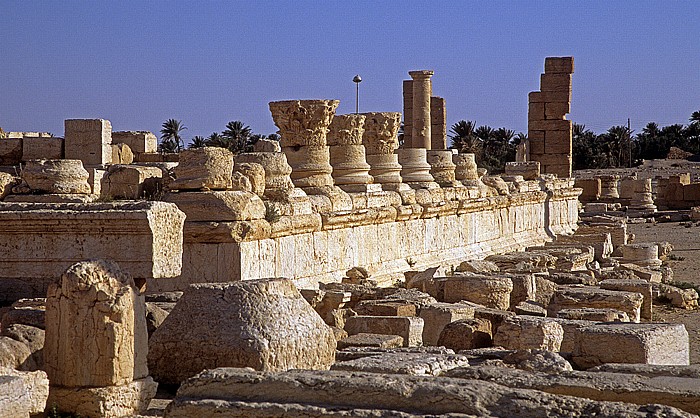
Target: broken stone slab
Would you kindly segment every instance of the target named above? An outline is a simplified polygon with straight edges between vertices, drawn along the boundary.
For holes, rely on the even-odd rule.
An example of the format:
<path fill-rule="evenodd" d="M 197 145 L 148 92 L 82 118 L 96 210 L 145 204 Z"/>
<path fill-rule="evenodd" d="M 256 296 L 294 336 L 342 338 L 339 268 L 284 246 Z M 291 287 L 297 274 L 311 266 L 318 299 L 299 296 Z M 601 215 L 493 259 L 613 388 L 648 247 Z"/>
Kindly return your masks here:
<path fill-rule="evenodd" d="M 355 416 L 359 417 L 382 416 L 517 416 L 528 418 L 547 416 L 612 416 L 645 417 L 651 413 L 671 417 L 687 417 L 691 415 L 674 408 L 660 405 L 641 406 L 630 404 L 599 401 L 549 394 L 531 390 L 515 389 L 484 381 L 427 376 L 394 375 L 360 372 L 330 371 L 292 371 L 281 373 L 257 372 L 244 369 L 220 368 L 203 372 L 183 384 L 178 391 L 176 398 L 166 407 L 165 418 L 201 416 L 240 417 L 266 417 L 284 414 L 291 417 L 316 416 Z"/>
<path fill-rule="evenodd" d="M 678 366 L 678 365 L 635 364 L 615 363 L 607 363 L 588 369 L 587 372 L 604 372 L 630 374 L 651 377 L 662 376 L 685 377 L 695 379 L 700 379 L 700 365 L 695 364 Z"/>
<path fill-rule="evenodd" d="M 571 364 L 559 354 L 555 352 L 547 350 L 530 349 L 524 350 L 516 350 L 503 357 L 504 364 L 510 364 L 521 370 L 548 373 L 559 373 L 565 371 L 569 371 L 573 370 Z"/>
<path fill-rule="evenodd" d="M 522 302 L 535 299 L 537 290 L 535 276 L 532 274 L 514 274 L 509 276 L 513 284 L 513 289 L 510 295 L 510 303 L 509 310 L 514 310 L 516 306 Z"/>
<path fill-rule="evenodd" d="M 183 150 L 180 154 L 179 165 L 173 170 L 176 178 L 168 187 L 172 190 L 225 190 L 231 187 L 231 177 L 234 165 L 233 154 L 228 149 L 217 147 L 205 147 L 201 148 Z"/>
<path fill-rule="evenodd" d="M 469 306 L 457 303 L 453 304 L 439 302 L 423 306 L 420 311 L 420 317 L 424 320 L 424 324 L 422 340 L 424 345 L 438 345 L 438 341 L 444 328 L 451 323 L 463 319 L 474 319 L 474 308 Z"/>
<path fill-rule="evenodd" d="M 144 201 L 140 202 L 119 202 L 84 204 L 42 204 L 0 203 L 0 299 L 6 302 L 28 297 L 45 297 L 49 283 L 55 280 L 72 264 L 78 261 L 97 258 L 110 258 L 136 278 L 143 279 L 176 277 L 181 273 L 182 259 L 182 229 L 185 216 L 175 205 L 165 202 Z"/>
<path fill-rule="evenodd" d="M 501 346 L 507 349 L 513 349 L 517 350 L 526 349 L 539 349 L 559 352 L 564 335 L 564 331 L 560 324 L 547 318 L 527 316 L 513 316 L 515 317 L 506 318 L 495 333 L 493 343 L 497 346 Z"/>
<path fill-rule="evenodd" d="M 574 285 L 579 284 L 589 286 L 595 286 L 598 282 L 595 277 L 591 272 L 551 272 L 546 279 L 558 285 Z"/>
<path fill-rule="evenodd" d="M 112 143 L 117 144 L 122 143 L 128 145 L 134 153 L 153 153 L 157 152 L 157 139 L 155 135 L 148 131 L 119 131 L 115 132 L 112 132 Z"/>
<path fill-rule="evenodd" d="M 188 222 L 236 221 L 244 221 L 264 219 L 266 215 L 266 207 L 260 197 L 250 192 L 240 191 L 206 191 L 204 192 L 187 192 L 169 193 L 164 197 L 164 201 L 176 204 L 178 208 L 186 214 Z"/>
<path fill-rule="evenodd" d="M 623 291 L 639 293 L 643 295 L 643 302 L 641 308 L 640 315 L 642 319 L 652 320 L 652 308 L 653 302 L 652 291 L 652 287 L 651 283 L 644 280 L 622 280 L 609 279 L 599 282 L 601 289 Z"/>
<path fill-rule="evenodd" d="M 556 257 L 545 253 L 525 252 L 516 252 L 505 254 L 488 256 L 485 260 L 495 262 L 501 271 L 518 272 L 544 272 L 555 267 Z"/>
<path fill-rule="evenodd" d="M 694 289 L 690 288 L 686 289 L 682 289 L 677 287 L 664 284 L 657 284 L 659 291 L 659 296 L 665 298 L 670 301 L 673 306 L 689 310 L 692 310 L 698 308 L 698 292 Z"/>
<path fill-rule="evenodd" d="M 547 309 L 539 303 L 532 301 L 523 301 L 514 306 L 513 311 L 518 315 L 525 315 L 543 317 L 547 317 Z"/>
<path fill-rule="evenodd" d="M 36 327 L 41 329 L 45 329 L 45 320 L 46 298 L 31 298 L 29 299 L 21 299 L 14 302 L 2 316 L 0 322 L 2 328 L 6 328 L 14 324 L 21 324 Z"/>
<path fill-rule="evenodd" d="M 511 311 L 507 311 L 496 309 L 488 308 L 482 305 L 475 303 L 467 301 L 460 301 L 459 303 L 469 306 L 474 308 L 474 318 L 480 318 L 487 319 L 492 325 L 492 332 L 495 333 L 500 325 L 502 324 L 505 319 L 515 316 L 515 313 Z"/>
<path fill-rule="evenodd" d="M 366 333 L 360 333 L 348 336 L 338 341 L 337 348 L 340 350 L 350 347 L 364 347 L 387 348 L 394 348 L 403 346 L 403 337 L 396 335 L 374 334 Z"/>
<path fill-rule="evenodd" d="M 62 194 L 91 194 L 91 189 L 88 183 L 89 173 L 84 169 L 82 161 L 78 160 L 31 160 L 27 162 L 22 171 L 21 175 L 23 180 L 26 181 L 31 190 L 45 193 Z"/>
<path fill-rule="evenodd" d="M 396 353 L 388 353 L 360 358 L 342 362 L 336 362 L 330 370 L 380 373 L 401 374 L 425 376 L 438 376 L 448 370 L 458 367 L 469 367 L 468 357 L 457 354 L 404 353 L 403 353 L 400 352 Z"/>
<path fill-rule="evenodd" d="M 650 323 L 639 324 L 631 323 L 608 323 L 591 325 L 578 328 L 577 337 L 572 356 L 572 361 L 579 367 L 584 369 L 606 363 L 634 363 L 668 365 L 689 365 L 689 343 L 688 334 L 683 324 Z"/>
<path fill-rule="evenodd" d="M 344 329 L 351 335 L 362 333 L 367 333 L 391 335 L 398 335 L 402 337 L 404 341 L 404 346 L 410 347 L 422 345 L 422 336 L 424 325 L 423 319 L 418 317 L 402 317 L 380 316 L 363 316 L 359 315 L 347 318 Z"/>
<path fill-rule="evenodd" d="M 631 272 L 632 274 L 640 279 L 653 283 L 661 283 L 663 275 L 661 271 L 656 270 L 646 267 L 639 266 L 635 264 L 627 263 L 622 263 L 617 267 L 616 271 L 627 272 Z"/>
<path fill-rule="evenodd" d="M 509 277 L 468 274 L 463 275 L 448 277 L 444 284 L 444 302 L 453 303 L 465 300 L 480 304 L 489 308 L 507 310 L 510 306 L 510 299 L 513 288 L 513 282 Z"/>
<path fill-rule="evenodd" d="M 535 295 L 532 301 L 537 304 L 540 305 L 546 309 L 549 305 L 554 294 L 558 288 L 557 284 L 553 281 L 549 280 L 550 276 L 543 276 L 536 274 L 535 277 Z"/>
<path fill-rule="evenodd" d="M 375 347 L 349 347 L 336 351 L 336 361 L 341 362 L 361 358 L 382 355 L 389 353 L 407 353 L 430 354 L 437 354 L 442 355 L 455 354 L 454 350 L 443 347 L 420 346 L 416 347 L 379 348 Z"/>
<path fill-rule="evenodd" d="M 14 186 L 19 183 L 20 179 L 8 173 L 0 172 L 0 200 L 1 200 L 10 194 Z"/>
<path fill-rule="evenodd" d="M 485 273 L 496 273 L 500 271 L 500 270 L 497 264 L 491 261 L 483 260 L 468 260 L 460 263 L 458 267 L 454 270 L 458 272 Z"/>
<path fill-rule="evenodd" d="M 353 308 L 358 315 L 379 316 L 416 316 L 416 306 L 410 303 L 399 301 L 375 300 L 370 300 L 366 301 L 361 301 Z"/>
<path fill-rule="evenodd" d="M 109 167 L 106 174 L 101 178 L 101 188 L 100 195 L 106 198 L 134 200 L 155 197 L 163 191 L 163 170 L 158 167 L 127 165 L 120 165 L 116 164 Z"/>
<path fill-rule="evenodd" d="M 487 347 L 492 344 L 493 331 L 491 322 L 483 318 L 474 318 L 472 319 L 463 319 L 452 322 L 446 325 L 442 330 L 436 345 L 455 350 L 468 350 Z"/>
<path fill-rule="evenodd" d="M 58 405 L 58 412 L 67 412 L 79 416 L 113 418 L 120 418 L 145 413 L 150 402 L 156 394 L 158 384 L 149 376 L 142 379 L 135 380 L 127 384 L 115 386 L 80 388 L 51 387 L 46 405 Z"/>
<path fill-rule="evenodd" d="M 582 320 L 600 322 L 629 322 L 630 320 L 627 313 L 615 309 L 607 308 L 609 309 L 601 308 L 574 308 L 570 309 L 562 309 L 557 312 L 557 318 L 576 320 Z"/>
<path fill-rule="evenodd" d="M 236 161 L 234 165 L 234 171 L 232 175 L 232 182 L 234 177 L 242 181 L 244 177 L 250 185 L 250 190 L 245 191 L 250 191 L 261 197 L 264 195 L 265 187 L 265 169 L 261 164 L 249 162 L 240 162 Z"/>
<path fill-rule="evenodd" d="M 49 381 L 45 372 L 41 371 L 25 372 L 15 370 L 11 368 L 0 367 L 0 415 L 4 417 L 13 417 L 22 418 L 41 413 L 45 411 L 49 390 Z"/>
<path fill-rule="evenodd" d="M 561 371 L 557 373 L 531 372 L 514 369 L 483 366 L 455 369 L 446 373 L 451 377 L 482 380 L 514 388 L 537 390 L 553 394 L 580 397 L 594 400 L 633 403 L 641 405 L 652 404 L 660 404 L 678 408 L 693 414 L 700 414 L 700 381 L 696 379 L 666 376 L 649 377 L 630 374 L 603 372 L 571 371 Z"/>
<path fill-rule="evenodd" d="M 95 194 L 15 194 L 13 195 L 8 195 L 4 200 L 4 202 L 11 203 L 92 203 L 99 199 L 99 195 Z"/>
<path fill-rule="evenodd" d="M 29 350 L 29 356 L 19 365 L 19 369 L 27 371 L 44 370 L 43 349 L 45 342 L 45 334 L 44 330 L 31 326 L 19 324 L 13 324 L 4 328 L 0 334 L 1 336 L 10 338 L 25 345 Z"/>
<path fill-rule="evenodd" d="M 132 164 L 134 160 L 134 154 L 131 149 L 128 145 L 123 143 L 113 144 L 111 146 L 112 155 L 111 158 L 112 164 Z"/>
<path fill-rule="evenodd" d="M 249 367 L 264 370 L 283 370 L 295 368 L 314 369 L 327 369 L 334 362 L 336 343 L 332 330 L 304 299 L 291 281 L 284 279 L 262 279 L 223 283 L 194 284 L 189 287 L 170 314 L 152 336 L 149 342 L 149 369 L 158 382 L 176 384 L 205 369 L 226 366 Z"/>
<path fill-rule="evenodd" d="M 642 294 L 634 292 L 628 292 L 609 290 L 587 287 L 566 287 L 562 286 L 554 295 L 548 309 L 550 316 L 555 316 L 559 310 L 569 308 L 610 308 L 626 312 L 632 322 L 639 322 L 640 318 L 641 308 L 644 298 Z"/>

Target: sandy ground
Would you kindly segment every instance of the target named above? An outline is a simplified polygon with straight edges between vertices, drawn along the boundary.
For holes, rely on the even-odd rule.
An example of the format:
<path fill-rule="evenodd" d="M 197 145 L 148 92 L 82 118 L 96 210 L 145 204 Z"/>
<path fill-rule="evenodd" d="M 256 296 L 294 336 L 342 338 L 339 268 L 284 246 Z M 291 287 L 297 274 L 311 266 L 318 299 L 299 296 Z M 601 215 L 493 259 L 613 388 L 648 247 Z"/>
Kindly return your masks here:
<path fill-rule="evenodd" d="M 683 260 L 668 260 L 667 264 L 674 270 L 674 281 L 692 283 L 700 286 L 700 225 L 685 226 L 689 223 L 677 223 L 639 224 L 630 224 L 627 229 L 636 235 L 635 242 L 669 241 L 674 247 L 672 254 Z M 692 364 L 700 364 L 700 310 L 691 311 L 675 308 L 665 305 L 654 305 L 654 320 L 675 323 L 683 323 L 688 331 L 690 340 L 690 359 Z"/>

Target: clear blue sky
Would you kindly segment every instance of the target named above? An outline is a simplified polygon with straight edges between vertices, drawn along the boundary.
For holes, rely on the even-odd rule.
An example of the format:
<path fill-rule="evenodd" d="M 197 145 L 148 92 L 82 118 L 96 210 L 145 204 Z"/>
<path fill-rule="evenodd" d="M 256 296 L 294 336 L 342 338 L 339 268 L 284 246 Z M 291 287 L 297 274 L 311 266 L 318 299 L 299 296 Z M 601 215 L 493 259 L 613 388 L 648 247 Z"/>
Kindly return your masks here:
<path fill-rule="evenodd" d="M 258 133 L 276 132 L 266 103 L 273 100 L 317 98 L 341 99 L 338 113 L 353 113 L 355 94 L 352 76 L 361 74 L 360 111 L 402 111 L 401 81 L 414 69 L 434 69 L 433 94 L 447 98 L 448 125 L 462 119 L 523 132 L 527 130 L 527 93 L 537 89 L 546 56 L 574 55 L 576 64 L 571 119 L 599 133 L 630 118 L 636 131 L 651 120 L 660 124 L 687 123 L 691 113 L 700 109 L 700 21 L 697 1 L 488 1 L 230 1 L 57 1 L 1 0 L 0 5 L 0 125 L 7 131 L 49 131 L 62 136 L 64 118 L 107 118 L 116 130 L 148 130 L 158 133 L 161 123 L 168 118 L 181 119 L 188 128 L 185 138 L 221 131 L 228 120 L 242 120 Z"/>

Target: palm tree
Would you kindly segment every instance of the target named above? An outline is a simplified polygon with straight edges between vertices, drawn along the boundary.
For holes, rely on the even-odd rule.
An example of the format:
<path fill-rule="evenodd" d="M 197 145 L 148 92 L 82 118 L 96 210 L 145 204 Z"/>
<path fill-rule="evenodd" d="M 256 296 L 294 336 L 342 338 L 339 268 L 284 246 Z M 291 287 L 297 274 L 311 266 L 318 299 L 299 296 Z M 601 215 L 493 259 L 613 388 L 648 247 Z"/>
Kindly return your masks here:
<path fill-rule="evenodd" d="M 181 121 L 174 119 L 169 119 L 162 124 L 161 135 L 161 149 L 175 149 L 175 151 L 166 151 L 169 152 L 180 152 L 184 147 L 184 143 L 181 137 L 180 133 L 187 128 L 183 125 Z"/>
<path fill-rule="evenodd" d="M 482 147 L 482 141 L 475 135 L 474 130 L 477 122 L 462 120 L 452 125 L 450 129 L 451 148 L 460 150 L 458 152 L 479 154 Z"/>
<path fill-rule="evenodd" d="M 228 148 L 229 143 L 227 139 L 225 138 L 220 134 L 216 132 L 213 132 L 206 140 L 206 146 Z"/>
<path fill-rule="evenodd" d="M 200 148 L 207 146 L 207 141 L 204 137 L 200 136 L 196 136 L 192 138 L 192 141 L 188 147 L 189 149 Z"/>
<path fill-rule="evenodd" d="M 692 113 L 690 118 L 689 119 L 692 125 L 693 124 L 700 124 L 700 111 L 696 111 Z"/>
<path fill-rule="evenodd" d="M 248 147 L 252 145 L 250 142 L 252 133 L 250 127 L 245 125 L 240 121 L 231 121 L 227 123 L 226 128 L 222 133 L 223 137 L 229 140 L 229 144 L 228 149 L 235 153 L 238 153 L 246 151 Z"/>
<path fill-rule="evenodd" d="M 480 126 L 474 130 L 475 135 L 481 139 L 483 141 L 487 141 L 492 138 L 494 131 L 490 126 L 482 125 L 484 126 Z"/>

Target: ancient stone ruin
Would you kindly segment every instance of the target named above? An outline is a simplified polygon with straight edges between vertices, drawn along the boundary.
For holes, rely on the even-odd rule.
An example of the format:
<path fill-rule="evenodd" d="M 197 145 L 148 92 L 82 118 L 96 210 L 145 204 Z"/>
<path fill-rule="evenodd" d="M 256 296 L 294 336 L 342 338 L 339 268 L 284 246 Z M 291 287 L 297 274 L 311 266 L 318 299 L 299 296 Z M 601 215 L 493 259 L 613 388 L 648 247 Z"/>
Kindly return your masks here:
<path fill-rule="evenodd" d="M 64 139 L 22 131 L 0 141 L 0 376 L 0 416 L 25 416 L 54 411 L 89 417 L 124 417 L 145 414 L 169 417 L 376 416 L 686 416 L 700 413 L 700 371 L 690 363 L 692 345 L 685 325 L 659 321 L 655 313 L 661 299 L 690 311 L 699 305 L 696 291 L 669 286 L 671 244 L 663 242 L 635 242 L 627 223 L 656 214 L 659 206 L 678 202 L 688 184 L 614 175 L 571 178 L 571 121 L 564 119 L 570 108 L 573 57 L 547 58 L 540 91 L 529 94 L 529 139 L 518 161 L 507 163 L 504 174 L 492 175 L 477 166 L 474 156 L 447 149 L 445 100 L 433 95 L 432 70 L 409 71 L 411 80 L 404 81 L 404 111 L 337 115 L 338 100 L 284 100 L 268 104 L 281 141 L 259 140 L 252 151 L 238 154 L 216 147 L 189 149 L 174 155 L 157 153 L 155 135 L 141 131 L 112 132 L 108 119 L 66 120 Z M 397 136 L 403 118 L 403 143 Z"/>

